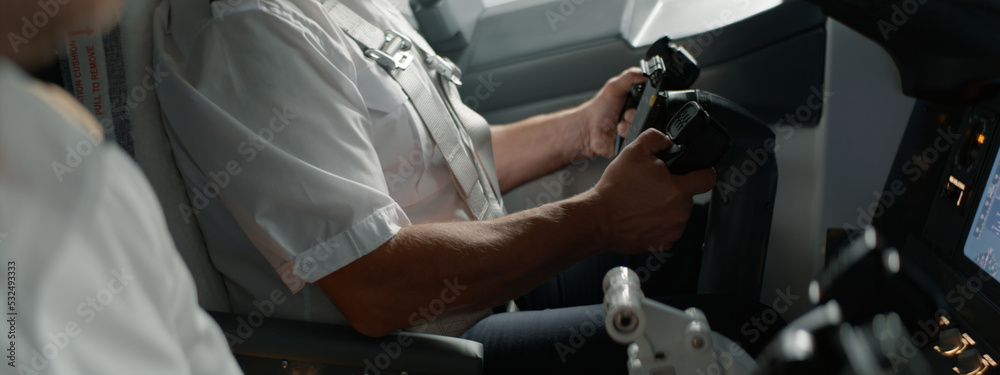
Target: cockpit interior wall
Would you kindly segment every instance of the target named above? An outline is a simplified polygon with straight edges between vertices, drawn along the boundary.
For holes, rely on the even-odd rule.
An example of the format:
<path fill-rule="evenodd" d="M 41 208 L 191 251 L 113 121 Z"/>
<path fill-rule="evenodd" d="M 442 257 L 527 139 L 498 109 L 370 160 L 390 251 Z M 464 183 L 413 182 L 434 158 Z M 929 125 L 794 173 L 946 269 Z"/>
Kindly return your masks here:
<path fill-rule="evenodd" d="M 889 55 L 875 43 L 835 20 L 827 22 L 828 39 L 825 83 L 827 97 L 819 127 L 818 141 L 815 147 L 821 152 L 815 165 L 817 193 L 813 215 L 802 215 L 820 221 L 812 225 L 811 243 L 801 243 L 809 249 L 823 249 L 826 228 L 855 228 L 870 225 L 872 213 L 868 212 L 872 202 L 877 202 L 914 104 L 914 99 L 901 94 L 897 70 Z M 823 267 L 823 253 L 817 252 L 812 260 L 817 267 Z M 815 268 L 813 275 L 820 270 Z"/>

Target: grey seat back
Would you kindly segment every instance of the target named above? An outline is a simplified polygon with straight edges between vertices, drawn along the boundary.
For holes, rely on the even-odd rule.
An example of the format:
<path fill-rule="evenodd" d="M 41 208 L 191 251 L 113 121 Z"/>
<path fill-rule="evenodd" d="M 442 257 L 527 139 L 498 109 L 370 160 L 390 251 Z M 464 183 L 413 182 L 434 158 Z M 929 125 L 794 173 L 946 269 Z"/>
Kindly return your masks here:
<path fill-rule="evenodd" d="M 214 267 L 207 252 L 206 244 L 197 220 L 186 223 L 179 208 L 183 205 L 192 206 L 184 183 L 179 172 L 163 123 L 155 89 L 163 75 L 153 63 L 152 46 L 152 15 L 161 0 L 134 0 L 128 2 L 118 29 L 101 38 L 97 34 L 69 36 L 76 41 L 77 53 L 85 53 L 87 45 L 101 45 L 96 51 L 105 51 L 97 63 L 104 65 L 102 86 L 106 86 L 111 110 L 103 113 L 105 132 L 109 140 L 113 139 L 133 156 L 153 187 L 163 209 L 167 225 L 177 247 L 194 278 L 201 306 L 209 311 L 231 312 L 229 298 L 222 276 Z M 74 92 L 73 63 L 65 51 L 60 57 L 67 89 Z M 85 60 L 77 62 L 90 63 Z"/>
<path fill-rule="evenodd" d="M 215 269 L 208 255 L 205 241 L 197 221 L 185 222 L 179 209 L 180 205 L 192 206 L 187 190 L 178 170 L 164 126 L 155 90 L 148 88 L 149 77 L 159 74 L 152 60 L 152 13 L 159 0 L 133 0 L 128 3 L 121 25 L 122 44 L 125 58 L 126 83 L 130 94 L 144 92 L 145 98 L 139 102 L 139 95 L 135 95 L 135 108 L 130 109 L 135 158 L 153 185 L 164 211 L 165 218 L 176 245 L 194 277 L 199 297 L 199 302 L 205 309 L 215 311 L 231 311 L 228 295 L 220 273 Z M 154 84 L 158 80 L 153 76 Z"/>

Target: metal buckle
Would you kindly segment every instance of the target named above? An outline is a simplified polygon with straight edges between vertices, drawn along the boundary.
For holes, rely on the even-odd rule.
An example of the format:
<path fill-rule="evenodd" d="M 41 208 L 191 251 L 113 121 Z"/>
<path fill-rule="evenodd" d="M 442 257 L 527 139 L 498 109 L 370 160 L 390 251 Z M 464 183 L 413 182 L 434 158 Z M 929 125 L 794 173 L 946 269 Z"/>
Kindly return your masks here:
<path fill-rule="evenodd" d="M 385 30 L 385 41 L 378 49 L 370 48 L 365 51 L 365 55 L 374 60 L 388 72 L 393 73 L 397 70 L 404 70 L 409 66 L 413 59 L 412 54 L 408 52 L 412 49 L 413 43 L 409 38 L 393 30 Z"/>
<path fill-rule="evenodd" d="M 640 62 L 642 73 L 647 76 L 650 76 L 658 71 L 661 72 L 665 71 L 665 63 L 659 55 L 655 55 L 649 60 L 641 60 Z"/>
<path fill-rule="evenodd" d="M 461 77 L 462 73 L 460 68 L 449 59 L 438 55 L 428 56 L 425 62 L 429 65 L 440 75 L 446 77 L 457 86 L 462 86 Z"/>
<path fill-rule="evenodd" d="M 643 75 L 650 78 L 650 82 L 652 86 L 658 89 L 660 86 L 662 76 L 666 70 L 666 65 L 659 55 L 654 55 L 650 60 L 640 60 L 640 67 Z"/>

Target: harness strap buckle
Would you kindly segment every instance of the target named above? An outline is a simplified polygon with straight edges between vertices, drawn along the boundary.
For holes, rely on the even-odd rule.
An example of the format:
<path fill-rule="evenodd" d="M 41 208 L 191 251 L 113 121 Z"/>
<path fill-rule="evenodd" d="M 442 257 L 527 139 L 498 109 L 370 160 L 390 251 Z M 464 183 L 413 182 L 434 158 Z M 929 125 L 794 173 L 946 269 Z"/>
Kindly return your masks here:
<path fill-rule="evenodd" d="M 413 55 L 409 52 L 412 48 L 413 44 L 412 40 L 405 36 L 393 30 L 385 30 L 385 40 L 378 49 L 372 48 L 368 48 L 365 52 L 365 56 L 372 59 L 391 74 L 399 70 L 404 70 L 409 66 L 413 59 Z"/>
<path fill-rule="evenodd" d="M 440 75 L 448 79 L 456 85 L 460 87 L 462 85 L 461 78 L 462 73 L 460 68 L 449 59 L 438 55 L 427 56 L 426 63 L 436 71 Z"/>

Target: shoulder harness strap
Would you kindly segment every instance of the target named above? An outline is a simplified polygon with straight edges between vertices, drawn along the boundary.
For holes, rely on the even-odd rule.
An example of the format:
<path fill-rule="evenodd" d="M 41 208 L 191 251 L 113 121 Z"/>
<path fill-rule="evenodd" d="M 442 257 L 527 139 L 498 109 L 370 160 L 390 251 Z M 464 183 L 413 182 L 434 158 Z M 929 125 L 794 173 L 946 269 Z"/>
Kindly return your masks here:
<path fill-rule="evenodd" d="M 411 101 L 428 131 L 442 153 L 463 197 L 476 219 L 481 220 L 502 217 L 505 213 L 495 173 L 495 166 L 489 126 L 484 119 L 462 103 L 457 88 L 460 84 L 461 70 L 446 57 L 439 56 L 422 43 L 416 43 L 402 34 L 392 30 L 382 30 L 366 21 L 350 9 L 337 1 L 329 0 L 323 4 L 336 24 L 363 49 L 365 55 L 378 63 L 396 80 Z M 421 70 L 407 69 L 413 61 L 414 55 L 419 56 L 426 65 L 437 72 L 437 90 L 430 90 L 420 82 Z"/>

